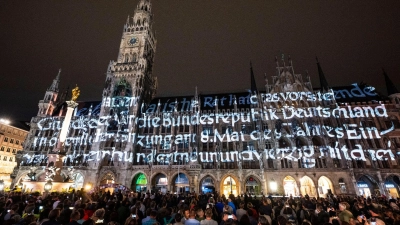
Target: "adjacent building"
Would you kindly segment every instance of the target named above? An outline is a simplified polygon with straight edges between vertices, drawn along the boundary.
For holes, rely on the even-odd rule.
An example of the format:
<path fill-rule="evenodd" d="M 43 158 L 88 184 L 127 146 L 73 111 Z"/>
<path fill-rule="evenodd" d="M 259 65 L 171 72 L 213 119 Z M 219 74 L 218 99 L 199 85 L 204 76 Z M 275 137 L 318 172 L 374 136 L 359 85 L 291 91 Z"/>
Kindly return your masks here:
<path fill-rule="evenodd" d="M 22 151 L 24 141 L 29 131 L 10 125 L 10 122 L 6 120 L 0 119 L 0 180 L 3 180 L 6 187 L 11 185 L 12 181 L 10 175 L 13 171 L 17 165 L 16 160 L 16 156 L 18 151 Z"/>
<path fill-rule="evenodd" d="M 103 92 L 99 94 L 100 102 L 80 102 L 73 116 L 65 143 L 64 165 L 61 174 L 74 188 L 83 188 L 86 184 L 103 188 L 113 187 L 138 191 L 185 192 L 204 192 L 217 191 L 224 195 L 248 193 L 260 194 L 325 196 L 330 193 L 350 195 L 359 194 L 367 196 L 381 194 L 397 197 L 399 192 L 399 170 L 400 126 L 399 121 L 400 95 L 386 74 L 389 98 L 380 97 L 370 85 L 354 84 L 349 87 L 333 88 L 329 86 L 321 67 L 317 62 L 320 87 L 316 89 L 310 81 L 309 75 L 296 74 L 290 57 L 276 59 L 276 70 L 274 76 L 266 76 L 264 85 L 256 84 L 251 66 L 249 76 L 248 92 L 239 93 L 200 94 L 196 88 L 191 95 L 156 98 L 157 80 L 152 71 L 157 42 L 152 27 L 153 21 L 152 6 L 149 0 L 140 0 L 133 17 L 129 17 L 124 27 L 117 59 L 108 64 Z M 13 172 L 14 184 L 24 186 L 24 182 L 44 181 L 48 164 L 48 155 L 56 149 L 64 117 L 66 94 L 59 94 L 58 85 L 61 79 L 59 73 L 40 102 L 38 114 L 30 122 L 31 129 L 25 142 L 23 152 L 18 155 L 18 164 Z"/>

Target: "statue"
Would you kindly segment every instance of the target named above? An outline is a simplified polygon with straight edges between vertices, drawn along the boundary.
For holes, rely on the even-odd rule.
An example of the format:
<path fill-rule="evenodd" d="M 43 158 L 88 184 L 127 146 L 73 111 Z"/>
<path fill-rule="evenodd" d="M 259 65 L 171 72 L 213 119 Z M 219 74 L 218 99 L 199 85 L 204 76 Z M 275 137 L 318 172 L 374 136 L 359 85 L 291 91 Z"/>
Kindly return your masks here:
<path fill-rule="evenodd" d="M 80 91 L 78 86 L 76 85 L 77 86 L 73 89 L 72 90 L 72 96 L 71 101 L 74 101 L 75 102 L 79 96 L 80 95 Z"/>

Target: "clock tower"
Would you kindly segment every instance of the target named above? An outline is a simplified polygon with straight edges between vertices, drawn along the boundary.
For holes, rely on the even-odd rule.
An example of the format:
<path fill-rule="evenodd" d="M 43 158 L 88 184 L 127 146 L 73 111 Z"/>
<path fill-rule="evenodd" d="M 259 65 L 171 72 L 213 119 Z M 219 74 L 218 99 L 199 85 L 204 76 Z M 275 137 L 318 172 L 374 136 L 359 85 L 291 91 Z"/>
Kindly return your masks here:
<path fill-rule="evenodd" d="M 93 149 L 112 149 L 122 151 L 124 155 L 123 157 L 133 159 L 133 148 L 134 137 L 125 138 L 122 140 L 121 136 L 126 136 L 137 132 L 137 128 L 134 122 L 136 118 L 141 116 L 141 112 L 156 94 L 157 84 L 157 79 L 153 77 L 152 70 L 156 48 L 156 41 L 152 27 L 153 21 L 152 6 L 149 0 L 140 0 L 134 12 L 134 16 L 128 18 L 124 26 L 117 60 L 109 63 L 107 71 L 100 115 L 103 119 L 101 125 L 97 126 L 96 136 L 96 140 L 93 144 Z"/>
<path fill-rule="evenodd" d="M 150 0 L 140 0 L 135 10 L 133 18 L 129 16 L 124 27 L 122 36 L 117 60 L 110 62 L 107 72 L 106 83 L 103 93 L 103 97 L 131 97 L 138 104 L 133 104 L 130 109 L 131 113 L 138 114 L 139 107 L 142 103 L 146 104 L 155 96 L 157 87 L 157 79 L 152 76 L 152 69 L 156 47 L 156 40 L 152 30 L 153 18 Z"/>

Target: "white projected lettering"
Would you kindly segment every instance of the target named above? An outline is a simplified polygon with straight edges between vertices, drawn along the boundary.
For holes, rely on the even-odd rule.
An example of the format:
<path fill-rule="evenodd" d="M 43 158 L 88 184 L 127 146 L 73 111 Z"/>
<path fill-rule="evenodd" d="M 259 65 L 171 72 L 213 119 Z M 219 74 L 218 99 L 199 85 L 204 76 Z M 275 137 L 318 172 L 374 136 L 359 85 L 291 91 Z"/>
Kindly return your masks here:
<path fill-rule="evenodd" d="M 328 157 L 337 159 L 354 160 L 395 160 L 395 156 L 390 149 L 363 149 L 362 145 L 354 143 L 352 149 L 340 143 L 340 139 L 352 140 L 373 139 L 382 140 L 382 136 L 396 129 L 393 123 L 385 128 L 356 123 L 357 119 L 388 118 L 388 113 L 384 104 L 366 105 L 349 105 L 329 107 L 324 107 L 320 104 L 310 107 L 297 107 L 284 105 L 278 108 L 264 106 L 237 112 L 205 113 L 196 112 L 186 113 L 171 113 L 177 110 L 178 105 L 181 110 L 189 111 L 199 103 L 188 98 L 172 101 L 168 100 L 162 104 L 148 106 L 141 116 L 128 115 L 129 108 L 134 107 L 138 104 L 138 98 L 132 97 L 105 97 L 102 102 L 102 107 L 109 110 L 109 115 L 103 116 L 80 116 L 72 119 L 64 145 L 70 148 L 74 155 L 70 156 L 72 161 L 83 158 L 86 162 L 102 160 L 108 154 L 115 160 L 125 162 L 156 162 L 171 163 L 179 160 L 207 162 L 235 162 L 256 160 L 262 162 L 269 159 L 277 160 L 286 159 L 290 161 L 301 161 L 308 168 L 316 167 L 315 148 L 319 149 L 319 157 Z M 260 102 L 256 95 L 241 96 L 237 100 L 234 95 L 227 95 L 220 98 L 212 97 L 204 97 L 202 104 L 211 107 L 237 104 L 234 102 L 253 105 L 265 102 L 280 102 L 304 100 L 314 102 L 321 102 L 334 100 L 335 96 L 344 93 L 331 91 L 327 93 L 299 92 L 291 92 L 268 94 L 261 94 Z M 287 147 L 283 148 L 272 146 L 268 149 L 260 150 L 250 146 L 239 147 L 240 143 L 252 141 L 260 142 L 269 141 L 277 141 L 282 138 L 291 139 L 312 137 L 321 135 L 337 139 L 333 144 L 318 146 Z M 63 122 L 62 118 L 57 117 L 41 118 L 37 123 L 38 132 L 35 136 L 32 143 L 33 148 L 56 147 Z M 139 151 L 134 154 L 128 147 L 124 150 L 94 150 L 86 151 L 90 153 L 81 154 L 79 150 L 97 143 L 106 143 L 111 141 L 129 146 L 137 146 L 147 149 L 146 153 Z M 360 88 L 357 84 L 353 84 L 353 88 L 346 95 L 360 97 L 377 95 L 371 87 Z M 356 119 L 338 126 L 327 125 L 322 122 L 314 124 L 313 120 L 319 119 L 323 120 L 329 118 Z M 197 152 L 198 146 L 207 143 L 215 143 L 211 151 Z M 222 152 L 218 146 L 222 143 L 234 143 L 235 148 Z M 33 158 L 25 154 L 26 162 L 45 160 L 43 156 L 37 155 Z M 179 152 L 170 146 L 184 146 L 187 150 L 191 145 L 190 152 Z M 262 129 L 257 128 L 253 130 L 247 124 L 270 124 Z M 175 132 L 183 127 L 195 127 L 199 129 L 188 129 L 182 134 Z M 169 153 L 161 153 L 156 150 L 158 145 Z M 221 126 L 228 127 L 222 130 L 217 128 Z M 152 132 L 142 132 L 146 129 Z"/>

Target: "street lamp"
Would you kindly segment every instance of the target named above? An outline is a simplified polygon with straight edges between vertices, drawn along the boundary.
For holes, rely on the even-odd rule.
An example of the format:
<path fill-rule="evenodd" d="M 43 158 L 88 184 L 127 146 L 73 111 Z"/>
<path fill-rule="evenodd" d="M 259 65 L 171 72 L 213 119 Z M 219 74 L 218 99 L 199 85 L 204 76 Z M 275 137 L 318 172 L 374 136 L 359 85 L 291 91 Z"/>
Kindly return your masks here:
<path fill-rule="evenodd" d="M 44 185 L 44 189 L 47 193 L 48 192 L 52 189 L 52 185 L 53 185 L 51 181 L 49 181 Z"/>
<path fill-rule="evenodd" d="M 0 180 L 0 192 L 3 192 L 4 188 L 4 181 L 2 180 Z"/>

